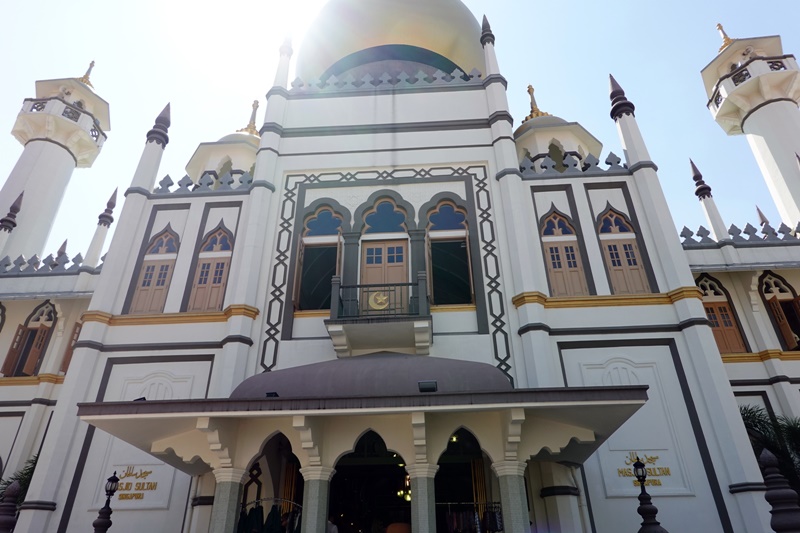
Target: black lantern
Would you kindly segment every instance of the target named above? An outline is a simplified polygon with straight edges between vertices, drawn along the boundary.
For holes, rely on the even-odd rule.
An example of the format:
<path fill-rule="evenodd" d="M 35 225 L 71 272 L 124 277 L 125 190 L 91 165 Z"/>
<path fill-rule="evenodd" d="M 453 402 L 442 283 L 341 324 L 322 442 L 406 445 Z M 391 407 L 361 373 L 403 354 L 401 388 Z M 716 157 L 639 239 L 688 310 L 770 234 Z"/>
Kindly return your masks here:
<path fill-rule="evenodd" d="M 645 490 L 647 471 L 644 463 L 637 457 L 633 465 L 633 472 L 639 483 L 641 491 L 638 498 L 640 503 L 637 512 L 644 519 L 638 533 L 669 533 L 660 524 L 656 519 L 658 510 L 652 503 L 650 495 Z"/>
<path fill-rule="evenodd" d="M 105 487 L 106 494 L 109 499 L 113 497 L 119 486 L 119 479 L 116 475 L 116 470 L 113 475 L 107 480 Z"/>
<path fill-rule="evenodd" d="M 110 506 L 110 501 L 113 497 L 119 486 L 119 479 L 116 475 L 116 470 L 113 475 L 108 479 L 105 485 L 106 499 L 105 505 L 99 510 L 97 519 L 93 523 L 94 533 L 106 533 L 112 524 L 110 517 L 113 511 Z"/>

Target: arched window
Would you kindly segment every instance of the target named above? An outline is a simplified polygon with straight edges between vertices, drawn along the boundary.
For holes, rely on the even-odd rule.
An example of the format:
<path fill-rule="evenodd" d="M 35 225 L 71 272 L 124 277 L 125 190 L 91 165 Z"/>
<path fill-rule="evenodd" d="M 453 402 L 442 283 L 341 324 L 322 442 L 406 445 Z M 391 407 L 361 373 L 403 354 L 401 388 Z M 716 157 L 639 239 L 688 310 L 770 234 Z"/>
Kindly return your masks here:
<path fill-rule="evenodd" d="M 586 278 L 580 253 L 577 233 L 567 218 L 554 211 L 543 218 L 540 228 L 551 295 L 556 297 L 565 296 L 584 296 L 589 294 Z"/>
<path fill-rule="evenodd" d="M 471 258 L 466 212 L 451 201 L 444 201 L 439 203 L 430 215 L 427 230 L 428 269 L 429 297 L 432 305 L 456 305 L 470 304 L 474 302 L 473 277 L 472 273 Z"/>
<path fill-rule="evenodd" d="M 760 288 L 762 296 L 766 302 L 769 313 L 784 349 L 791 350 L 798 350 L 800 341 L 800 302 L 794 289 L 786 280 L 774 273 L 767 271 L 760 277 Z"/>
<path fill-rule="evenodd" d="M 130 309 L 130 314 L 162 313 L 164 307 L 177 256 L 179 241 L 177 234 L 168 225 L 165 230 L 151 239 L 138 274 L 136 287 Z"/>
<path fill-rule="evenodd" d="M 2 368 L 3 375 L 7 377 L 16 376 L 32 376 L 38 373 L 57 318 L 56 309 L 49 300 L 39 306 L 29 315 L 24 324 L 18 326 Z"/>
<path fill-rule="evenodd" d="M 742 353 L 747 352 L 743 337 L 738 324 L 732 303 L 730 301 L 726 292 L 720 283 L 706 274 L 702 274 L 697 280 L 696 283 L 703 293 L 703 305 L 719 349 L 720 353 Z"/>
<path fill-rule="evenodd" d="M 300 240 L 294 282 L 294 305 L 296 310 L 322 310 L 330 308 L 332 286 L 331 281 L 333 276 L 341 274 L 342 244 L 341 233 L 343 218 L 325 205 L 305 219 L 304 230 Z"/>
<path fill-rule="evenodd" d="M 189 312 L 220 311 L 222 308 L 230 265 L 233 243 L 232 234 L 221 224 L 217 229 L 211 231 L 204 240 L 200 248 L 190 297 L 187 309 Z"/>
<path fill-rule="evenodd" d="M 630 222 L 622 214 L 610 209 L 599 218 L 598 231 L 602 250 L 610 278 L 612 293 L 619 295 L 651 293 L 646 271 L 637 244 L 636 234 Z"/>

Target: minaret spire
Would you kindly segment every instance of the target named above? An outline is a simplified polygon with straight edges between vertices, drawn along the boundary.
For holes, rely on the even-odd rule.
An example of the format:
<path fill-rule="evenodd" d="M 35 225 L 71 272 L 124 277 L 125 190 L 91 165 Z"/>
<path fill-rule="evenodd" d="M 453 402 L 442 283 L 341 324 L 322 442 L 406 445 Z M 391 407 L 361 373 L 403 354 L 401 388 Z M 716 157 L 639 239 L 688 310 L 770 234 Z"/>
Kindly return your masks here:
<path fill-rule="evenodd" d="M 702 175 L 693 161 L 690 158 L 690 164 L 692 172 L 692 178 L 696 185 L 695 194 L 701 201 L 706 198 L 712 198 L 711 188 L 703 179 Z"/>
<path fill-rule="evenodd" d="M 259 103 L 258 100 L 255 100 L 252 105 L 252 110 L 249 123 L 246 127 L 241 129 L 237 130 L 237 132 L 241 132 L 248 133 L 255 136 L 260 136 L 258 129 L 256 127 L 256 114 L 259 107 Z"/>
<path fill-rule="evenodd" d="M 691 158 L 690 158 L 690 165 L 692 174 L 692 178 L 696 186 L 695 190 L 695 194 L 701 203 L 705 213 L 711 233 L 717 242 L 730 238 L 728 234 L 726 226 L 711 194 L 711 187 L 705 182 L 701 173 Z"/>
<path fill-rule="evenodd" d="M 0 256 L 7 254 L 2 254 L 11 232 L 17 226 L 16 217 L 20 210 L 24 193 L 24 190 L 12 204 L 7 215 L 0 220 Z"/>
<path fill-rule="evenodd" d="M 769 220 L 767 218 L 758 206 L 756 205 L 758 220 L 759 218 L 759 225 L 763 228 L 764 226 L 769 224 Z"/>
<path fill-rule="evenodd" d="M 93 89 L 94 88 L 90 80 L 90 76 L 95 65 L 95 61 L 92 60 L 87 70 L 83 76 L 76 80 L 82 83 Z"/>
<path fill-rule="evenodd" d="M 722 44 L 719 50 L 720 53 L 727 48 L 733 41 L 727 34 L 724 29 L 721 23 L 716 24 L 716 28 L 719 32 L 720 36 L 722 40 Z"/>
<path fill-rule="evenodd" d="M 113 220 L 113 210 L 116 206 L 118 190 L 118 188 L 116 188 L 107 203 L 106 208 L 103 213 L 98 216 L 98 225 L 102 225 L 109 228 Z"/>
<path fill-rule="evenodd" d="M 154 142 L 164 147 L 168 144 L 169 138 L 167 134 L 171 123 L 171 116 L 170 103 L 168 103 L 156 119 L 153 127 L 147 134 L 147 143 Z"/>

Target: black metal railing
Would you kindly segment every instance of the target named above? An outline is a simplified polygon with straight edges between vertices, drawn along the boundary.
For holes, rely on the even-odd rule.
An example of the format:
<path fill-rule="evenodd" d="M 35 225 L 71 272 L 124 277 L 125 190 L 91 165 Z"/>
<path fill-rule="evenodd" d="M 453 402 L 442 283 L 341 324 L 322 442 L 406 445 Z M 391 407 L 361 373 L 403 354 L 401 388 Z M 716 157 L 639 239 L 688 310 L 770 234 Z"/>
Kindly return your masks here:
<path fill-rule="evenodd" d="M 332 282 L 331 319 L 343 319 L 406 316 L 426 316 L 430 314 L 429 301 L 427 291 L 427 273 L 419 272 L 415 283 L 375 284 L 342 285 L 340 276 L 333 276 Z"/>

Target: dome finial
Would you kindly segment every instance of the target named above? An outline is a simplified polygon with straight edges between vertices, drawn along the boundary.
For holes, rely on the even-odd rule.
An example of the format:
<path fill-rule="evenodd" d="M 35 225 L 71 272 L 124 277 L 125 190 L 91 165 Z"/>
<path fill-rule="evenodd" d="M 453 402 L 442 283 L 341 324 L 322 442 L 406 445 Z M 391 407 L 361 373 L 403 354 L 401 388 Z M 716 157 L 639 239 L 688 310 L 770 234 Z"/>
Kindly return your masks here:
<path fill-rule="evenodd" d="M 535 90 L 532 85 L 529 85 L 527 91 L 530 96 L 531 104 L 531 110 L 530 114 L 521 122 L 524 123 L 531 119 L 546 116 L 551 116 L 549 113 L 541 111 L 537 104 L 534 94 Z"/>
<path fill-rule="evenodd" d="M 255 100 L 252 105 L 252 110 L 250 120 L 247 126 L 244 128 L 237 130 L 237 133 L 242 132 L 250 134 L 256 136 L 260 136 L 260 135 L 255 123 L 256 119 L 256 114 L 259 107 L 259 103 L 258 100 Z"/>
<path fill-rule="evenodd" d="M 92 60 L 87 70 L 83 76 L 76 80 L 86 85 L 91 88 L 94 88 L 90 80 L 90 76 L 96 61 Z"/>
<path fill-rule="evenodd" d="M 716 28 L 719 32 L 722 39 L 722 44 L 719 50 L 720 53 L 727 48 L 733 41 L 727 34 L 724 29 L 721 23 L 716 24 Z"/>

